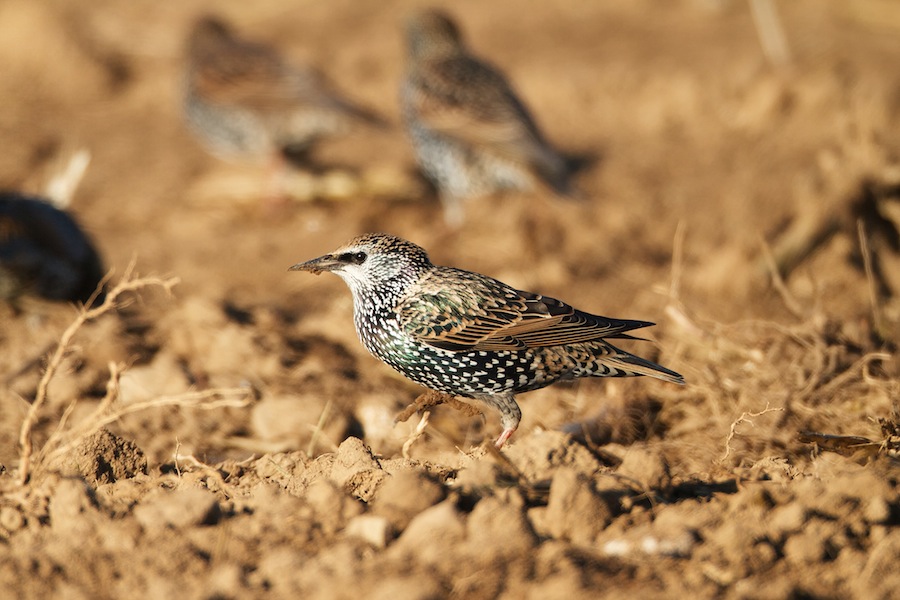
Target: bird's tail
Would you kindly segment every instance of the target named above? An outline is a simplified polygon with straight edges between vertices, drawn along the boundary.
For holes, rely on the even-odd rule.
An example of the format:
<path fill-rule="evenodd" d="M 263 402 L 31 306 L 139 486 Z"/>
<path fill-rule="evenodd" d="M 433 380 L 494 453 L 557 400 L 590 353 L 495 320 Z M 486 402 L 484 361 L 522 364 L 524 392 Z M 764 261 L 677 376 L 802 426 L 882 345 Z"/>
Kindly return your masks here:
<path fill-rule="evenodd" d="M 617 349 L 615 353 L 601 358 L 600 362 L 612 370 L 616 376 L 648 376 L 673 383 L 684 385 L 685 381 L 682 375 L 653 362 Z"/>
<path fill-rule="evenodd" d="M 583 197 L 577 188 L 572 184 L 572 171 L 565 157 L 564 157 L 548 146 L 535 163 L 535 170 L 539 178 L 559 197 L 571 200 L 583 200 Z"/>

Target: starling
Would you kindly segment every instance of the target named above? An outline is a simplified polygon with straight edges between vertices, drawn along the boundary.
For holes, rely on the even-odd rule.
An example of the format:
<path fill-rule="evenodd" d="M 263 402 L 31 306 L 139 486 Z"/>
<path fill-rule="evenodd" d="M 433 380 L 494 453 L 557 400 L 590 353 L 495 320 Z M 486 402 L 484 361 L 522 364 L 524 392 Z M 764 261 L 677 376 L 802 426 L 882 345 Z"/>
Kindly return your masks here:
<path fill-rule="evenodd" d="M 609 339 L 636 339 L 625 332 L 654 324 L 646 321 L 612 319 L 583 312 L 553 298 L 519 290 L 487 276 L 454 268 L 432 265 L 424 249 L 408 241 L 385 234 L 367 234 L 354 239 L 332 253 L 289 267 L 314 273 L 330 271 L 340 276 L 352 291 L 356 332 L 369 352 L 411 380 L 433 390 L 478 401 L 500 412 L 503 431 L 495 444 L 500 448 L 517 428 L 522 414 L 514 398 L 517 393 L 538 389 L 558 381 L 584 377 L 650 376 L 683 385 L 682 375 L 611 345 Z"/>
<path fill-rule="evenodd" d="M 470 54 L 463 43 L 459 29 L 447 15 L 437 10 L 430 10 L 414 15 L 407 24 L 406 38 L 408 67 L 401 89 L 402 116 L 422 171 L 436 186 L 444 205 L 446 221 L 459 225 L 463 215 L 462 202 L 469 198 L 488 195 L 506 189 L 531 191 L 538 180 L 561 196 L 573 196 L 568 163 L 544 138 L 528 111 L 505 78 L 497 69 Z"/>
<path fill-rule="evenodd" d="M 52 300 L 87 302 L 98 290 L 104 275 L 102 263 L 93 244 L 71 216 L 44 200 L 12 192 L 0 192 L 0 300 L 14 301 L 21 295 L 31 294 Z"/>
<path fill-rule="evenodd" d="M 379 118 L 345 100 L 335 92 L 322 74 L 312 68 L 288 63 L 273 47 L 238 38 L 224 22 L 212 17 L 204 17 L 197 21 L 190 34 L 187 46 L 187 65 L 184 86 L 184 112 L 187 122 L 212 153 L 223 159 L 248 158 L 280 158 L 282 152 L 302 152 L 320 138 L 347 132 L 361 123 L 382 124 Z"/>

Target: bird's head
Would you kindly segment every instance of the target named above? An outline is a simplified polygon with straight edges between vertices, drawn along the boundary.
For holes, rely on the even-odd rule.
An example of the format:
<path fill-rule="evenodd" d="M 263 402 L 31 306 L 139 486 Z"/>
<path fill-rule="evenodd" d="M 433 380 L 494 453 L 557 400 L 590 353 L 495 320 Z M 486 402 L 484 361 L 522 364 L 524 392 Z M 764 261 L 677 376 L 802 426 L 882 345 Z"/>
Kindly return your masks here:
<path fill-rule="evenodd" d="M 406 36 L 408 53 L 412 60 L 444 55 L 459 52 L 462 47 L 462 37 L 459 29 L 453 20 L 445 13 L 439 10 L 432 9 L 418 12 L 412 15 L 408 20 L 406 26 Z"/>
<path fill-rule="evenodd" d="M 223 20 L 210 15 L 199 17 L 194 24 L 189 34 L 187 42 L 188 54 L 192 59 L 206 59 L 211 55 L 221 52 L 222 47 L 232 43 L 234 38 L 231 28 Z"/>
<path fill-rule="evenodd" d="M 307 271 L 317 274 L 327 271 L 335 273 L 345 281 L 354 294 L 380 290 L 386 293 L 391 290 L 401 293 L 406 285 L 413 283 L 432 267 L 431 263 L 424 249 L 410 242 L 394 236 L 378 233 L 370 233 L 353 239 L 332 252 L 311 260 L 293 265 L 288 270 L 295 271 Z"/>

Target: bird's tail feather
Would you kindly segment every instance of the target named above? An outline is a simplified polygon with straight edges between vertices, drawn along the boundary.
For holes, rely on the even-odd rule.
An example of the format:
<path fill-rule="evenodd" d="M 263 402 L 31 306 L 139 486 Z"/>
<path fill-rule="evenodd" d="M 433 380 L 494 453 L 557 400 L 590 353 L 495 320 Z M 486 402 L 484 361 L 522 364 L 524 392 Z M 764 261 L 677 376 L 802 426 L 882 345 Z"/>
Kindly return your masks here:
<path fill-rule="evenodd" d="M 620 350 L 619 353 L 614 355 L 603 358 L 602 362 L 611 368 L 619 372 L 624 376 L 647 376 L 682 385 L 685 384 L 684 377 L 680 374 L 648 360 Z"/>

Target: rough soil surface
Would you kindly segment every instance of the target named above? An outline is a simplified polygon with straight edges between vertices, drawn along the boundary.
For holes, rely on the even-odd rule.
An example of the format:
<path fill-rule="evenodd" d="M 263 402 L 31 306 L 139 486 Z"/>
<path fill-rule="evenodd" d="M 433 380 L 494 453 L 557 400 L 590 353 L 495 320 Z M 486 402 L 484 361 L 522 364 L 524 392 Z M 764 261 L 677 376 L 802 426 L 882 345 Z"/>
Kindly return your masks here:
<path fill-rule="evenodd" d="M 399 121 L 396 93 L 404 62 L 399 30 L 413 3 L 404 1 L 218 2 L 214 9 L 246 33 L 320 66 L 347 95 L 388 117 L 394 129 L 360 133 L 316 147 L 311 160 L 282 176 L 287 201 L 273 205 L 265 166 L 226 164 L 206 154 L 181 123 L 178 95 L 183 37 L 195 17 L 214 8 L 212 2 L 8 1 L 0 3 L 1 186 L 41 193 L 77 150 L 87 149 L 92 160 L 69 208 L 95 239 L 117 283 L 127 271 L 180 279 L 170 292 L 151 284 L 121 295 L 117 307 L 80 326 L 56 362 L 49 358 L 78 309 L 34 300 L 0 310 L 0 595 L 24 598 L 654 598 L 897 598 L 900 588 L 898 427 L 900 312 L 900 9 L 892 0 L 777 1 L 787 52 L 761 38 L 751 4 L 734 0 L 599 2 L 458 1 L 451 6 L 474 49 L 507 72 L 553 143 L 585 164 L 576 181 L 587 201 L 576 205 L 537 195 L 512 194 L 471 203 L 465 228 L 447 229 L 434 193 L 418 178 Z M 395 425 L 392 419 L 422 391 L 367 355 L 354 337 L 349 293 L 338 278 L 286 272 L 288 267 L 366 231 L 388 231 L 426 246 L 436 262 L 476 270 L 604 315 L 656 321 L 652 341 L 628 346 L 686 375 L 684 388 L 646 379 L 582 381 L 522 395 L 522 427 L 500 454 L 488 442 L 500 432 L 497 415 L 471 416 L 443 404 Z M 29 452 L 18 444 L 20 431 L 35 400 Z"/>

